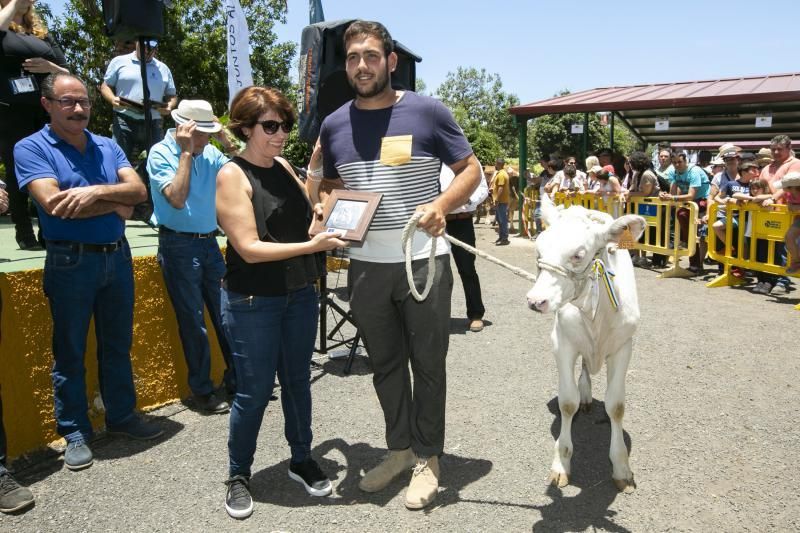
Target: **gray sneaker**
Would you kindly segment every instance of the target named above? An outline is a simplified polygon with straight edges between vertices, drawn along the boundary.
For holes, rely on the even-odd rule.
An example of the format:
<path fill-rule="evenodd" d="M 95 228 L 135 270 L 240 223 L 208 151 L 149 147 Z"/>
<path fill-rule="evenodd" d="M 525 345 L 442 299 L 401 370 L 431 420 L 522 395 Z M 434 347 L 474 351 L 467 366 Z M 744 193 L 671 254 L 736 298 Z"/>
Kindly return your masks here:
<path fill-rule="evenodd" d="M 64 454 L 64 463 L 67 468 L 74 471 L 87 468 L 93 464 L 93 455 L 91 450 L 82 437 L 79 437 L 75 440 L 68 442 L 66 450 Z"/>
<path fill-rule="evenodd" d="M 20 486 L 8 471 L 4 470 L 0 475 L 0 512 L 7 513 L 12 513 L 26 508 L 34 503 L 34 497 L 32 493 L 28 488 Z"/>
<path fill-rule="evenodd" d="M 233 518 L 242 519 L 249 517 L 253 511 L 253 501 L 249 489 L 249 480 L 243 476 L 235 476 L 225 482 L 228 488 L 227 489 L 225 503 L 226 512 Z"/>

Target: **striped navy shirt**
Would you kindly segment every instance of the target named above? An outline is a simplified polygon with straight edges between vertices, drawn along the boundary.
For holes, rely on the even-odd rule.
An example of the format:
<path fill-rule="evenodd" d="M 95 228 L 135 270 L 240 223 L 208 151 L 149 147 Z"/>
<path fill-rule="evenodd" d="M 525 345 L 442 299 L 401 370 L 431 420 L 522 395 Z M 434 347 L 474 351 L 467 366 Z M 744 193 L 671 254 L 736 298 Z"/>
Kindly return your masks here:
<path fill-rule="evenodd" d="M 326 178 L 341 178 L 348 190 L 380 192 L 383 196 L 363 246 L 351 249 L 350 257 L 375 262 L 398 262 L 403 260 L 400 238 L 403 228 L 418 206 L 432 201 L 440 194 L 439 177 L 442 162 L 450 165 L 471 155 L 472 149 L 448 109 L 438 100 L 406 91 L 397 103 L 390 107 L 376 110 L 360 110 L 352 100 L 327 117 L 323 123 L 320 135 L 323 148 L 324 174 Z M 413 248 L 414 258 L 427 257 L 431 240 L 425 233 L 416 232 Z M 448 245 L 441 238 L 436 251 L 448 253 Z"/>

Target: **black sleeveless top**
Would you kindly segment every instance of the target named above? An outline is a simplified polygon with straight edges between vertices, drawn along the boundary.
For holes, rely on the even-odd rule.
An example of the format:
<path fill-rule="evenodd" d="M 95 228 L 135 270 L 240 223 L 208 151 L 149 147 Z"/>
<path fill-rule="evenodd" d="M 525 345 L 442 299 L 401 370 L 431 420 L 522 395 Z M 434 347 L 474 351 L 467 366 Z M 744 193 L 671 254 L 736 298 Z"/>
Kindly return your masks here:
<path fill-rule="evenodd" d="M 259 239 L 265 242 L 288 243 L 305 242 L 309 240 L 308 229 L 312 221 L 312 209 L 295 178 L 277 161 L 269 168 L 257 166 L 240 157 L 234 157 L 231 161 L 240 167 L 250 183 L 253 192 L 252 201 Z M 237 293 L 258 296 L 281 296 L 314 283 L 324 273 L 325 252 L 302 255 L 279 261 L 246 263 L 229 242 L 226 251 L 226 271 L 223 283 L 226 289 Z"/>

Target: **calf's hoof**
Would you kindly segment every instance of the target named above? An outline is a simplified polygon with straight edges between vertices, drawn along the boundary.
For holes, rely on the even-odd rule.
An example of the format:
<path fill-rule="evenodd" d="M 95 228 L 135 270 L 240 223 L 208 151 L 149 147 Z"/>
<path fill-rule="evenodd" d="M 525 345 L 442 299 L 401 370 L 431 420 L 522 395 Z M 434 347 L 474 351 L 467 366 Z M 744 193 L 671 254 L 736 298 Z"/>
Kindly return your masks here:
<path fill-rule="evenodd" d="M 560 473 L 555 471 L 551 471 L 548 477 L 548 484 L 557 487 L 562 488 L 568 485 L 569 481 L 568 474 L 564 473 Z"/>
<path fill-rule="evenodd" d="M 632 475 L 630 479 L 615 479 L 613 480 L 619 492 L 623 493 L 628 494 L 632 493 L 636 487 L 636 484 Z"/>

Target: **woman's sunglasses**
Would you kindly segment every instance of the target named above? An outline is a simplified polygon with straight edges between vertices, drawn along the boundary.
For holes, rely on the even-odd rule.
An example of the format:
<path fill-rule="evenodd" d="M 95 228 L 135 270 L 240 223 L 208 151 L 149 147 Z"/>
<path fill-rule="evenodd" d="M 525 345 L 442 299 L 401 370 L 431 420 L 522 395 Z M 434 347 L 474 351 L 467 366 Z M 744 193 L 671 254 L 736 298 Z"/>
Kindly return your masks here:
<path fill-rule="evenodd" d="M 266 134 L 273 135 L 277 132 L 279 127 L 284 133 L 290 133 L 293 127 L 293 121 L 284 121 L 266 120 L 261 122 L 257 122 L 257 124 L 260 124 Z"/>

